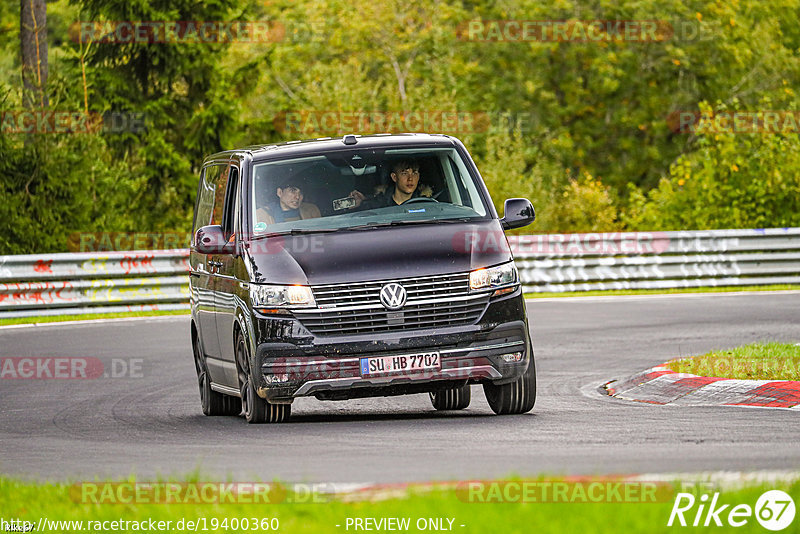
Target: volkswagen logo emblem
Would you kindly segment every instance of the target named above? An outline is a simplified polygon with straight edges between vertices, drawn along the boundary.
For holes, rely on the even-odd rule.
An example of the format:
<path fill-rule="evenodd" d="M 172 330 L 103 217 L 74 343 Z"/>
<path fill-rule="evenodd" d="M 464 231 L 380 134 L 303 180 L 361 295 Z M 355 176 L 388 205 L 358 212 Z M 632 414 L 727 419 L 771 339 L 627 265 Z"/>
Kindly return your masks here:
<path fill-rule="evenodd" d="M 407 293 L 404 287 L 397 283 L 388 283 L 381 288 L 380 295 L 380 300 L 384 307 L 389 310 L 397 310 L 403 307 L 407 299 Z"/>

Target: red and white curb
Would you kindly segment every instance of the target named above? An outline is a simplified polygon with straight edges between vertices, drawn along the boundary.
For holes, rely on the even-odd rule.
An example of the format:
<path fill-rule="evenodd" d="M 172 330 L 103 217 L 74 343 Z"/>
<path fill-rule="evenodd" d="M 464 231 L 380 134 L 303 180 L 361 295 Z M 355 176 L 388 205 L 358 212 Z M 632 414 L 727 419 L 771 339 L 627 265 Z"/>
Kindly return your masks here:
<path fill-rule="evenodd" d="M 800 381 L 744 380 L 713 377 L 706 377 L 672 371 L 664 364 L 647 370 L 620 381 L 611 381 L 604 386 L 608 395 L 621 399 L 660 405 L 701 406 L 743 406 L 791 409 L 800 411 Z"/>

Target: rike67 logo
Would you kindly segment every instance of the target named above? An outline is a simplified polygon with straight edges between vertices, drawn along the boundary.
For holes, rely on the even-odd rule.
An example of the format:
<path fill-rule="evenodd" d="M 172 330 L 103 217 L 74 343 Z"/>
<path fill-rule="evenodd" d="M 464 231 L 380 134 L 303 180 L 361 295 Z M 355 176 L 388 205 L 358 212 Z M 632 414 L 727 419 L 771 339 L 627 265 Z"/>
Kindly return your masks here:
<path fill-rule="evenodd" d="M 760 495 L 753 508 L 748 504 L 740 504 L 722 503 L 718 492 L 714 493 L 712 497 L 704 493 L 697 499 L 693 493 L 678 493 L 668 521 L 667 526 L 682 526 L 703 527 L 716 526 L 743 527 L 754 517 L 761 526 L 772 531 L 781 531 L 791 524 L 795 516 L 795 504 L 791 496 L 781 490 L 770 490 Z"/>

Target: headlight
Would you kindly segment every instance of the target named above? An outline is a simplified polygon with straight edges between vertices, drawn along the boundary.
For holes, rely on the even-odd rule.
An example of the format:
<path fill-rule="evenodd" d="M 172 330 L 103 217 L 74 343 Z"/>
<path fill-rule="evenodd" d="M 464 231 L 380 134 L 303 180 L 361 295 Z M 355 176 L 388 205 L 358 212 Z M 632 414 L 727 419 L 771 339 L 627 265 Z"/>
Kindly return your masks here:
<path fill-rule="evenodd" d="M 517 284 L 519 279 L 517 270 L 513 262 L 511 262 L 495 267 L 475 270 L 470 273 L 470 290 L 481 290 L 505 287 Z"/>
<path fill-rule="evenodd" d="M 250 284 L 250 291 L 253 307 L 264 308 L 287 307 L 315 307 L 316 304 L 310 287 L 297 285 L 295 286 L 283 286 Z"/>

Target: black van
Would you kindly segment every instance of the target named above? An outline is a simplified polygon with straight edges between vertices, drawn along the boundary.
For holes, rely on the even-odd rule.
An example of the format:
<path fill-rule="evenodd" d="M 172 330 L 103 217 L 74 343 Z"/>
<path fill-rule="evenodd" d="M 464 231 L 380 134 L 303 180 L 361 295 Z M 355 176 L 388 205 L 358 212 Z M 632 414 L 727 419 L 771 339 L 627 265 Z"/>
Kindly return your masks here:
<path fill-rule="evenodd" d="M 504 218 L 499 219 L 477 169 L 462 143 L 449 135 L 385 134 L 299 141 L 222 152 L 206 158 L 200 175 L 190 256 L 191 334 L 203 412 L 207 415 L 240 415 L 251 423 L 280 422 L 289 418 L 293 399 L 304 395 L 329 400 L 429 392 L 434 409 L 461 410 L 470 404 L 470 384 L 482 384 L 490 407 L 497 414 L 519 414 L 533 409 L 536 387 L 534 358 L 519 275 L 503 231 L 532 223 L 536 215 L 528 199 L 507 199 Z"/>

